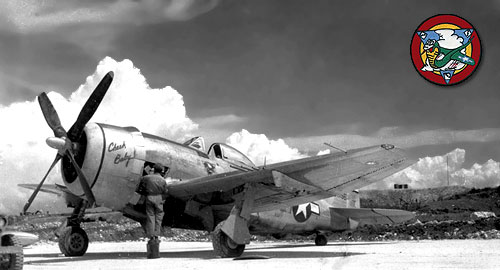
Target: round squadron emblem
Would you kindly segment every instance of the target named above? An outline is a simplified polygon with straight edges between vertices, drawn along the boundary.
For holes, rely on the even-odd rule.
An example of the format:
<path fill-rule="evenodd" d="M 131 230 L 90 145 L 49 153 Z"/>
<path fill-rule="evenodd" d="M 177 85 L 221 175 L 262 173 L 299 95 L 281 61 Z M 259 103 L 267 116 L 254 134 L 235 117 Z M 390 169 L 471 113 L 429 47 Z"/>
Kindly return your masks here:
<path fill-rule="evenodd" d="M 465 80 L 477 69 L 481 56 L 481 46 L 479 36 L 477 32 L 471 24 L 464 19 L 455 15 L 436 15 L 424 21 L 416 30 L 412 38 L 410 51 L 413 64 L 419 74 L 430 82 L 444 86 L 457 84 Z"/>

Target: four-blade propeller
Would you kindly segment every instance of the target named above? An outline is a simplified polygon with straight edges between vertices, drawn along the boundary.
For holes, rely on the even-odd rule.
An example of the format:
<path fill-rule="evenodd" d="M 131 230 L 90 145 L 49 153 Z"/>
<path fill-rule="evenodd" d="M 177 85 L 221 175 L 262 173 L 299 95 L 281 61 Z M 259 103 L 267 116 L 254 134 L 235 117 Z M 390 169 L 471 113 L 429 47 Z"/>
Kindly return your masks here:
<path fill-rule="evenodd" d="M 90 207 L 95 204 L 95 198 L 84 174 L 75 159 L 74 146 L 74 142 L 78 141 L 83 133 L 85 126 L 94 114 L 105 95 L 113 79 L 113 71 L 108 72 L 97 86 L 81 110 L 77 119 L 68 132 L 62 126 L 57 112 L 45 92 L 41 93 L 37 98 L 45 119 L 48 125 L 54 133 L 55 138 L 48 138 L 46 143 L 50 146 L 58 150 L 56 157 L 43 178 L 28 200 L 23 209 L 24 214 L 28 210 L 34 199 L 40 190 L 48 175 L 52 169 L 62 157 L 67 157 L 77 172 L 80 183 Z"/>

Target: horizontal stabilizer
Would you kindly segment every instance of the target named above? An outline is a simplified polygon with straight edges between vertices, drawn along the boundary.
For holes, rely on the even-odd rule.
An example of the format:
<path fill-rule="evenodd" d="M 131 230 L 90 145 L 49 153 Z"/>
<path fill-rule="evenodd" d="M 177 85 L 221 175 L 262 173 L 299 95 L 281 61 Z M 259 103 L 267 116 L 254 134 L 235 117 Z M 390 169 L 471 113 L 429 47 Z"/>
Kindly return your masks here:
<path fill-rule="evenodd" d="M 369 224 L 392 224 L 401 223 L 415 217 L 414 213 L 408 211 L 393 209 L 381 209 L 359 208 L 330 208 L 332 219 L 336 217 L 341 217 L 349 219 L 358 222 L 358 226 Z"/>

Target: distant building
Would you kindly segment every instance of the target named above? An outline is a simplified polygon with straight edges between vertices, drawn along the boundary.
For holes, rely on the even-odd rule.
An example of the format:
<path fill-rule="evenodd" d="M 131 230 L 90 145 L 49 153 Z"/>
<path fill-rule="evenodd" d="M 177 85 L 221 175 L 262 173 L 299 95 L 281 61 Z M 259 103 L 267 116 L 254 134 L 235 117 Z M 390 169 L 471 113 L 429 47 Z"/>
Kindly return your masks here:
<path fill-rule="evenodd" d="M 409 185 L 408 187 L 408 184 L 394 184 L 394 189 L 408 189 Z"/>

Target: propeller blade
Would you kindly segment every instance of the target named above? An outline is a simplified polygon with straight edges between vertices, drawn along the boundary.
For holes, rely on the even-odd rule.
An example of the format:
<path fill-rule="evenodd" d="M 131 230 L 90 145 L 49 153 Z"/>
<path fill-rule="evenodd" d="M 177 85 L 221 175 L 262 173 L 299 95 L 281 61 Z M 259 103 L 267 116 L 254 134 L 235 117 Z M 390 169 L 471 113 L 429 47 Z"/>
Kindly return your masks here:
<path fill-rule="evenodd" d="M 66 137 L 67 135 L 65 130 L 62 126 L 59 118 L 57 113 L 50 100 L 45 92 L 42 92 L 38 97 L 38 101 L 45 119 L 50 128 L 53 130 L 55 136 L 60 138 L 61 137 Z"/>
<path fill-rule="evenodd" d="M 105 75 L 101 81 L 97 86 L 83 107 L 77 119 L 73 125 L 70 129 L 68 133 L 68 137 L 71 141 L 75 142 L 79 140 L 83 132 L 84 127 L 94 114 L 105 95 L 113 79 L 114 73 L 111 71 Z"/>
<path fill-rule="evenodd" d="M 61 155 L 57 154 L 54 160 L 46 174 L 33 192 L 31 196 L 24 206 L 23 209 L 23 213 L 26 213 L 28 209 L 31 205 L 36 196 L 40 190 L 42 186 L 48 175 L 53 168 L 56 164 L 62 157 Z"/>
<path fill-rule="evenodd" d="M 68 155 L 73 165 L 77 172 L 80 183 L 85 194 L 90 207 L 92 207 L 95 203 L 95 198 L 93 193 L 87 181 L 87 179 L 81 169 L 78 165 L 74 157 L 73 151 L 68 149 L 66 152 Z"/>

